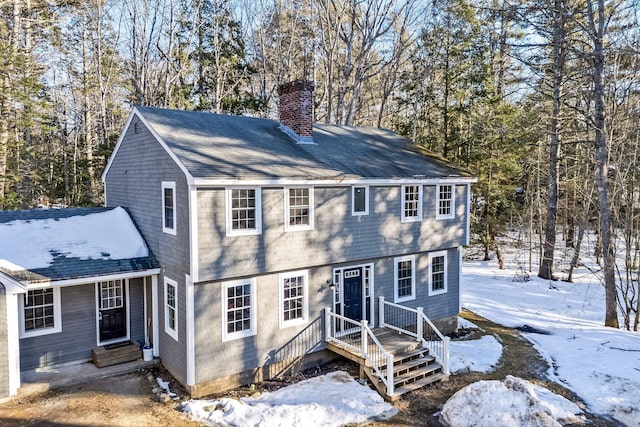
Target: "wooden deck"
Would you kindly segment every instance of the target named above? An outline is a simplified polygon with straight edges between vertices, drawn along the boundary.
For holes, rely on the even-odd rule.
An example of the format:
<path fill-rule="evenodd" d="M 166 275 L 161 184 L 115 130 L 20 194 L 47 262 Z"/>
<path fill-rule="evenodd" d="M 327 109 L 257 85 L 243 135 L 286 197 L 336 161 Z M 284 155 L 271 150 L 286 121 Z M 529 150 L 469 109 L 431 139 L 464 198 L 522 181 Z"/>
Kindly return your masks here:
<path fill-rule="evenodd" d="M 394 400 L 406 393 L 437 381 L 446 380 L 449 376 L 444 374 L 441 366 L 429 352 L 428 348 L 423 348 L 419 342 L 413 337 L 401 334 L 388 328 L 376 328 L 371 331 L 387 353 L 393 355 L 393 391 L 389 393 L 388 388 L 368 358 L 363 357 L 361 346 L 362 337 L 359 331 L 351 332 L 326 343 L 328 349 L 360 365 L 360 377 L 369 379 L 384 398 L 388 400 Z M 380 354 L 380 350 L 372 340 L 368 338 L 366 351 L 368 355 Z M 386 365 L 377 367 L 383 375 L 387 375 L 387 369 Z"/>

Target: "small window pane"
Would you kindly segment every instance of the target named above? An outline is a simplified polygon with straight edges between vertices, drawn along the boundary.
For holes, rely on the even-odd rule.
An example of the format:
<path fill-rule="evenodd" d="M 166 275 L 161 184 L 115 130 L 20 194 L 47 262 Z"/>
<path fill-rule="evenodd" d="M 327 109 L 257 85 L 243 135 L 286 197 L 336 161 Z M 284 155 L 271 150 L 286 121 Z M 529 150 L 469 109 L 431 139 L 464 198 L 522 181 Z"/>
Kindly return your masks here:
<path fill-rule="evenodd" d="M 353 198 L 354 212 L 366 212 L 366 187 L 355 187 L 353 190 Z"/>
<path fill-rule="evenodd" d="M 43 329 L 54 328 L 55 326 L 53 289 L 49 289 L 29 290 L 24 297 L 24 325 L 25 331 L 31 331 Z"/>
<path fill-rule="evenodd" d="M 174 229 L 174 192 L 173 188 L 164 188 L 164 224 L 165 228 L 170 229 Z"/>
<path fill-rule="evenodd" d="M 233 189 L 231 192 L 231 226 L 233 230 L 251 230 L 256 229 L 256 224 L 255 220 L 256 216 L 256 189 Z"/>
<path fill-rule="evenodd" d="M 419 216 L 419 186 L 406 186 L 404 196 L 404 214 L 405 218 L 413 218 Z"/>

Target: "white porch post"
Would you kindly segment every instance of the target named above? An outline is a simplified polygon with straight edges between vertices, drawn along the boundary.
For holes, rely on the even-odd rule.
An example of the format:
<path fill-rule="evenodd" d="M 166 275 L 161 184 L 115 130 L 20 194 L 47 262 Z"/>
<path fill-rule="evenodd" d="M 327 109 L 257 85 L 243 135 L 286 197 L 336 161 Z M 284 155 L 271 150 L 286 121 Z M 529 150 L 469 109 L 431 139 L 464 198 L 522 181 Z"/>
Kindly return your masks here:
<path fill-rule="evenodd" d="M 417 307 L 416 320 L 416 327 L 417 341 L 419 342 L 422 340 L 423 336 L 423 308 L 421 307 Z"/>
<path fill-rule="evenodd" d="M 367 350 L 368 342 L 368 335 L 367 331 L 368 327 L 368 321 L 365 319 L 362 320 L 361 333 L 361 344 L 362 348 L 361 353 L 364 360 L 367 356 L 367 354 L 368 348 Z"/>
<path fill-rule="evenodd" d="M 385 325 L 385 318 L 384 313 L 385 297 L 383 296 L 379 296 L 379 316 L 378 314 L 379 322 L 379 327 L 384 329 Z"/>
<path fill-rule="evenodd" d="M 325 332 L 325 341 L 330 340 L 328 339 L 332 338 L 331 333 L 331 322 L 330 309 L 327 307 L 324 308 Z"/>
<path fill-rule="evenodd" d="M 9 388 L 9 395 L 13 396 L 17 394 L 21 384 L 19 340 L 19 328 L 18 321 L 19 317 L 18 308 L 18 298 L 22 297 L 22 294 L 10 294 L 8 291 L 5 296 L 6 298 L 6 311 L 7 317 L 6 321 L 7 329 L 8 353 Z"/>
<path fill-rule="evenodd" d="M 443 373 L 448 375 L 449 373 L 450 375 L 449 366 L 449 348 L 450 338 L 445 336 L 444 338 L 443 345 Z"/>
<path fill-rule="evenodd" d="M 153 328 L 152 332 L 153 346 L 153 357 L 160 357 L 160 353 L 159 346 L 160 348 L 159 335 L 159 320 L 158 293 L 158 289 L 159 283 L 157 274 L 151 275 L 152 283 L 151 287 L 152 289 L 152 324 Z"/>

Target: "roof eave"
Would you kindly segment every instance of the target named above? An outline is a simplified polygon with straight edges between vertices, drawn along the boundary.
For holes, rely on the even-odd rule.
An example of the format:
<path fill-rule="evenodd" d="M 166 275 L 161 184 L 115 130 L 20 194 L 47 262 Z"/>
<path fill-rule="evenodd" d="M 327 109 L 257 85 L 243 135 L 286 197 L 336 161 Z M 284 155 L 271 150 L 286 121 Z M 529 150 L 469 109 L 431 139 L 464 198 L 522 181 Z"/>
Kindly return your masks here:
<path fill-rule="evenodd" d="M 29 289 L 45 287 L 55 287 L 79 285 L 86 284 L 90 284 L 103 281 L 128 279 L 156 275 L 160 274 L 161 268 L 154 268 L 152 269 L 148 269 L 132 271 L 85 276 L 65 279 L 49 279 L 26 281 L 26 289 Z"/>
<path fill-rule="evenodd" d="M 471 184 L 477 182 L 477 177 L 469 176 L 459 176 L 427 177 L 418 176 L 407 178 L 370 178 L 354 177 L 332 178 L 303 178 L 299 179 L 293 178 L 194 178 L 193 183 L 196 187 L 227 186 L 276 186 L 299 185 L 326 186 L 365 185 L 394 186 L 392 185 L 417 184 L 429 185 L 444 184 Z"/>

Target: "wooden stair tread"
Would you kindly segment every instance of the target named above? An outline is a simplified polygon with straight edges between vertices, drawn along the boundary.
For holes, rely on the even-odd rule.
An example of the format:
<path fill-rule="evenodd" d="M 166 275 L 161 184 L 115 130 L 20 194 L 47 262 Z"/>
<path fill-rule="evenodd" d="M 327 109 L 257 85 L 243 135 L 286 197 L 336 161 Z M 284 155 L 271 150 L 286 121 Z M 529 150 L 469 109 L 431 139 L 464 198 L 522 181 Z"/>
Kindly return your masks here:
<path fill-rule="evenodd" d="M 447 379 L 449 375 L 441 373 L 438 373 L 404 385 L 395 389 L 395 393 L 392 399 L 396 399 L 402 395 L 407 393 L 418 389 L 435 382 Z"/>
<path fill-rule="evenodd" d="M 422 356 L 427 357 L 430 351 L 426 348 L 421 348 L 413 350 L 394 354 L 394 364 L 397 364 L 406 360 L 417 358 L 419 358 Z"/>
<path fill-rule="evenodd" d="M 425 376 L 432 376 L 439 371 L 441 371 L 442 367 L 439 363 L 435 363 L 417 369 L 411 370 L 400 375 L 394 377 L 394 384 L 399 384 L 404 383 L 411 379 L 418 377 Z"/>
<path fill-rule="evenodd" d="M 97 347 L 92 350 L 92 360 L 95 365 L 100 368 L 136 360 L 142 358 L 142 352 L 138 343 L 134 341 L 129 341 L 126 345 L 110 350 L 103 346 Z"/>

